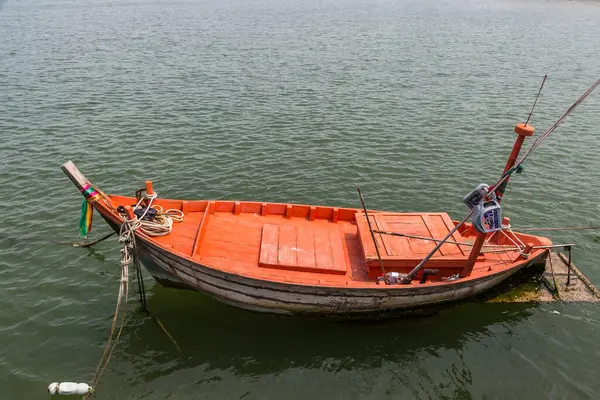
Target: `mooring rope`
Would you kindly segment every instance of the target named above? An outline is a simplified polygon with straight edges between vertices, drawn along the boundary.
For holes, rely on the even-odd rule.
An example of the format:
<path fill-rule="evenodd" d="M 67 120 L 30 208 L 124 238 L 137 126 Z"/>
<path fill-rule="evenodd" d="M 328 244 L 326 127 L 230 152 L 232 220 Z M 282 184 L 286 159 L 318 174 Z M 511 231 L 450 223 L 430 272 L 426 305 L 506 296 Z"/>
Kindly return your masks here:
<path fill-rule="evenodd" d="M 506 228 L 501 230 L 500 233 L 501 233 L 518 248 L 518 250 L 521 256 L 525 258 L 527 258 L 531 255 L 529 253 L 525 253 L 526 246 L 518 237 L 513 231 L 510 224 L 509 223 L 506 227 Z M 508 235 L 505 231 L 505 229 L 512 235 L 512 237 Z"/>
<path fill-rule="evenodd" d="M 535 227 L 515 228 L 519 231 L 569 231 L 592 230 L 600 230 L 600 226 L 592 226 L 588 227 Z"/>
<path fill-rule="evenodd" d="M 116 307 L 112 322 L 110 333 L 104 351 L 97 367 L 91 387 L 95 390 L 99 382 L 108 365 L 115 347 L 120 337 L 124 327 L 128 301 L 129 287 L 129 265 L 131 261 L 131 253 L 133 246 L 130 240 L 132 236 L 128 234 L 122 234 L 119 240 L 124 244 L 121 253 L 121 277 L 120 281 Z M 85 397 L 85 399 L 91 399 L 94 393 L 92 390 Z M 118 325 L 118 332 L 115 334 Z"/>
<path fill-rule="evenodd" d="M 145 287 L 143 279 L 143 276 L 137 250 L 137 245 L 134 234 L 131 235 L 132 251 L 132 257 L 134 264 L 134 268 L 136 272 L 136 277 L 138 284 L 138 290 L 143 311 L 144 310 L 148 315 L 149 313 L 147 306 L 146 295 L 145 291 Z"/>
<path fill-rule="evenodd" d="M 121 336 L 125 323 L 129 291 L 129 266 L 133 261 L 141 303 L 145 312 L 154 319 L 180 352 L 178 344 L 169 333 L 159 319 L 148 311 L 142 272 L 138 252 L 135 235 L 136 229 L 150 236 L 164 236 L 172 231 L 173 220 L 179 222 L 183 221 L 183 213 L 179 210 L 169 210 L 163 211 L 162 207 L 158 206 L 153 207 L 157 210 L 155 221 L 144 220 L 153 202 L 157 195 L 154 193 L 150 195 L 146 194 L 141 198 L 133 209 L 141 208 L 141 203 L 145 200 L 149 201 L 141 217 L 135 216 L 131 218 L 124 216 L 119 233 L 119 241 L 122 245 L 121 254 L 121 276 L 116 307 L 112 322 L 109 336 L 103 353 L 98 365 L 91 386 L 95 390 L 108 365 L 114 350 Z M 95 392 L 91 391 L 83 398 L 91 399 Z M 100 240 L 106 239 L 109 235 Z"/>

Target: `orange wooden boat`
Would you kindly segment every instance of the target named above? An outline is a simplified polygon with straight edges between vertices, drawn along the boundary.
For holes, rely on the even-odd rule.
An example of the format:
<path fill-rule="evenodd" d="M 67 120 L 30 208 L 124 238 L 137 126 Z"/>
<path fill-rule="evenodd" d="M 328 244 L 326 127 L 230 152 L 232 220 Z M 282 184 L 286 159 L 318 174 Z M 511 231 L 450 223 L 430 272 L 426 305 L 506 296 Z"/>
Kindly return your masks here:
<path fill-rule="evenodd" d="M 417 307 L 459 300 L 481 293 L 497 285 L 521 269 L 545 261 L 551 241 L 546 238 L 513 232 L 507 225 L 492 233 L 480 233 L 472 224 L 453 221 L 445 212 L 407 213 L 369 211 L 367 217 L 362 209 L 261 202 L 208 200 L 171 200 L 156 198 L 151 205 L 156 208 L 180 210 L 184 221 L 174 223 L 170 234 L 154 237 L 137 228 L 135 234 L 140 260 L 157 281 L 164 285 L 202 291 L 226 303 L 251 310 L 291 314 L 314 313 L 337 314 L 376 312 Z M 63 170 L 115 231 L 119 232 L 125 218 L 134 218 L 131 207 L 138 202 L 138 198 L 104 194 L 87 180 L 70 161 L 63 165 Z M 534 133 L 531 127 L 514 129 L 519 135 L 506 169 L 514 164 L 524 138 Z M 420 269 L 403 282 L 381 282 L 383 270 L 389 278 L 399 274 L 404 278 L 420 264 Z M 151 182 L 147 182 L 146 191 L 153 194 Z M 430 252 L 432 257 L 421 263 Z M 440 243 L 448 235 L 448 241 Z"/>

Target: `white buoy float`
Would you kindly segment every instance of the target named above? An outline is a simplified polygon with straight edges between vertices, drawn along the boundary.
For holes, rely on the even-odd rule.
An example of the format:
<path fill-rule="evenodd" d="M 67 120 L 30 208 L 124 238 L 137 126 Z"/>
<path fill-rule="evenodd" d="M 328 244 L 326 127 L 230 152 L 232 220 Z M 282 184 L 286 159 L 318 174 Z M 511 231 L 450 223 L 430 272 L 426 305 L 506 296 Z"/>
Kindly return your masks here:
<path fill-rule="evenodd" d="M 92 392 L 92 387 L 85 383 L 63 382 L 60 383 L 56 382 L 52 382 L 48 387 L 48 392 L 52 395 L 85 395 Z"/>

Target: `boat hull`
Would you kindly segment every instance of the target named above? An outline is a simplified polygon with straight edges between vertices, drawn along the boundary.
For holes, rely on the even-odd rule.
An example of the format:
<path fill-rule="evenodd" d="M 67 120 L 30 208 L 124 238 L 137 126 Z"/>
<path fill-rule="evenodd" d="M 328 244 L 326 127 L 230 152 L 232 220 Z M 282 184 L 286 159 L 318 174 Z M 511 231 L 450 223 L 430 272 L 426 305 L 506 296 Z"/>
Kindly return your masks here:
<path fill-rule="evenodd" d="M 248 310 L 284 314 L 348 314 L 382 312 L 421 307 L 460 300 L 480 294 L 496 286 L 523 268 L 543 261 L 541 255 L 525 263 L 521 267 L 512 269 L 474 281 L 457 282 L 445 287 L 417 287 L 389 286 L 388 290 L 376 289 L 347 289 L 286 284 L 265 281 L 224 273 L 166 252 L 150 243 L 143 242 L 138 243 L 142 263 L 158 282 L 166 286 L 196 290 L 206 293 L 225 303 Z"/>
<path fill-rule="evenodd" d="M 338 315 L 382 313 L 414 309 L 454 302 L 478 295 L 498 285 L 520 270 L 544 261 L 547 253 L 541 253 L 516 267 L 474 280 L 457 281 L 446 285 L 420 285 L 416 286 L 395 285 L 373 288 L 346 288 L 289 284 L 250 278 L 217 270 L 169 252 L 138 235 L 137 244 L 140 260 L 156 281 L 164 286 L 194 290 L 205 293 L 224 303 L 247 310 L 290 315 L 297 314 L 319 314 Z M 119 226 L 107 218 L 107 222 L 118 232 Z"/>

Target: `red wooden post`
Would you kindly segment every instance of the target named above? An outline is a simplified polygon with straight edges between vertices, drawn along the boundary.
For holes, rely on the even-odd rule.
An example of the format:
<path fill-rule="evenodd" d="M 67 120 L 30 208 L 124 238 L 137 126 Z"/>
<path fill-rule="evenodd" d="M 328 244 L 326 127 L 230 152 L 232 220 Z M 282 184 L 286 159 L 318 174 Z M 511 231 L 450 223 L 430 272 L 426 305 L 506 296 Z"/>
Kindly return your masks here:
<path fill-rule="evenodd" d="M 149 181 L 145 181 L 145 183 L 146 191 L 147 195 L 153 195 L 154 193 L 152 183 L 152 181 L 148 180 Z"/>
<path fill-rule="evenodd" d="M 466 277 L 470 275 L 482 248 L 486 238 L 487 234 L 483 233 L 479 233 L 476 239 L 473 247 L 471 251 L 466 265 L 461 273 L 461 277 Z"/>
<path fill-rule="evenodd" d="M 534 135 L 535 128 L 530 125 L 520 124 L 516 124 L 514 129 L 516 134 L 518 135 L 513 146 L 513 148 L 503 171 L 503 174 L 513 167 L 517 159 L 523 145 L 525 137 Z M 503 196 L 509 180 L 511 176 L 507 177 L 495 191 L 497 197 L 497 201 L 500 202 Z"/>
<path fill-rule="evenodd" d="M 532 136 L 535 130 L 533 126 L 525 124 L 516 124 L 514 131 L 518 135 L 513 146 L 513 148 L 505 166 L 503 173 L 505 173 L 515 165 L 523 144 L 525 137 Z M 484 244 L 487 234 L 479 232 L 472 248 L 466 265 L 461 274 L 461 276 L 469 276 L 472 270 Z M 509 175 L 496 190 L 497 201 L 500 202 L 503 196 L 510 177 Z"/>
<path fill-rule="evenodd" d="M 135 219 L 135 215 L 133 211 L 133 208 L 129 205 L 127 205 L 123 208 L 125 208 L 127 215 L 128 219 L 131 220 Z"/>

